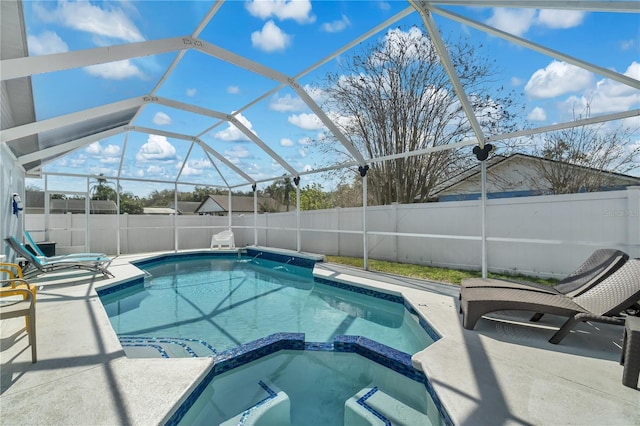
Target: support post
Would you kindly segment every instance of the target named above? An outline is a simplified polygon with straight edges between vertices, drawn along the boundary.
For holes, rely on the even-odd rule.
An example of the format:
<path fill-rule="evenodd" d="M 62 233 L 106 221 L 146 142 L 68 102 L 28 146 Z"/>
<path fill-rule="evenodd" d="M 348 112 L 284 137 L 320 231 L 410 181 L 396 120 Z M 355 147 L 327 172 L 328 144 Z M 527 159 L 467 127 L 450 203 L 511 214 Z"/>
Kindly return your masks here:
<path fill-rule="evenodd" d="M 482 255 L 482 278 L 485 279 L 487 278 L 487 252 L 486 229 L 486 165 L 486 161 L 481 161 L 481 198 L 480 202 L 481 206 L 481 233 Z"/>
<path fill-rule="evenodd" d="M 368 250 L 367 227 L 367 220 L 366 222 L 367 214 L 367 172 L 369 168 L 368 164 L 363 166 L 359 166 L 359 170 L 360 174 L 363 179 L 362 185 L 363 189 L 362 216 L 363 246 L 363 268 L 365 271 L 368 270 Z"/>
<path fill-rule="evenodd" d="M 488 266 L 487 257 L 486 224 L 486 160 L 493 149 L 492 144 L 484 144 L 484 146 L 474 146 L 473 153 L 481 163 L 480 165 L 481 169 L 481 195 L 480 199 L 481 221 L 481 249 L 482 253 L 481 258 L 482 279 L 486 279 Z"/>
<path fill-rule="evenodd" d="M 177 221 L 178 207 L 177 203 L 178 197 L 178 186 L 176 182 L 174 185 L 174 213 L 173 217 L 174 235 L 174 251 L 177 252 L 178 250 L 178 236 Z"/>
<path fill-rule="evenodd" d="M 253 192 L 254 216 L 253 220 L 254 224 L 254 246 L 258 246 L 258 240 L 257 219 L 257 185 L 255 182 L 252 186 Z"/>
<path fill-rule="evenodd" d="M 300 218 L 300 189 L 299 185 L 300 181 L 300 176 L 294 177 L 294 181 L 296 188 L 296 242 L 297 252 L 301 252 L 301 241 Z"/>

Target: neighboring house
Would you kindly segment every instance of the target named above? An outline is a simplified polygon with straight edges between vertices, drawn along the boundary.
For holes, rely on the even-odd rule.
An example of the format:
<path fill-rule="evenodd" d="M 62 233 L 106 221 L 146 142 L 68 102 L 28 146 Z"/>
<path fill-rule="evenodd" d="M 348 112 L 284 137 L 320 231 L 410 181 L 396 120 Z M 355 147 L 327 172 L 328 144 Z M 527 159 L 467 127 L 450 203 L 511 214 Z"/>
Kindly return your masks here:
<path fill-rule="evenodd" d="M 195 213 L 202 215 L 228 215 L 229 209 L 229 199 L 228 195 L 209 195 L 209 197 L 203 201 L 197 209 Z M 231 196 L 231 208 L 232 214 L 253 214 L 254 210 L 254 196 Z M 257 209 L 260 214 L 264 209 L 260 207 L 268 206 L 270 211 L 286 211 L 286 207 L 281 205 L 271 198 L 263 197 L 257 197 Z"/>
<path fill-rule="evenodd" d="M 67 213 L 78 214 L 85 214 L 85 199 L 51 199 L 49 206 L 50 214 L 63 214 Z M 25 196 L 25 214 L 44 214 L 45 194 L 43 191 L 26 191 Z M 89 204 L 90 214 L 117 214 L 117 205 L 114 201 L 108 200 L 90 200 Z"/>
<path fill-rule="evenodd" d="M 549 160 L 534 156 L 523 154 L 513 154 L 509 156 L 496 155 L 487 160 L 487 177 L 486 184 L 487 198 L 504 198 L 543 195 L 552 193 L 549 183 L 540 173 L 540 161 L 550 164 L 558 162 L 554 160 Z M 455 201 L 479 199 L 481 193 L 480 166 L 479 164 L 453 177 L 436 188 L 431 198 L 434 201 Z M 616 173 L 606 172 L 606 182 L 601 190 L 610 190 L 623 189 L 629 186 L 640 185 L 640 178 L 633 176 Z M 567 164 L 566 167 L 575 168 L 577 173 L 601 173 L 603 171 Z"/>
<path fill-rule="evenodd" d="M 177 203 L 178 208 L 177 209 L 178 215 L 194 215 L 201 204 L 201 202 L 179 201 Z M 174 209 L 174 204 L 170 203 L 167 207 Z"/>

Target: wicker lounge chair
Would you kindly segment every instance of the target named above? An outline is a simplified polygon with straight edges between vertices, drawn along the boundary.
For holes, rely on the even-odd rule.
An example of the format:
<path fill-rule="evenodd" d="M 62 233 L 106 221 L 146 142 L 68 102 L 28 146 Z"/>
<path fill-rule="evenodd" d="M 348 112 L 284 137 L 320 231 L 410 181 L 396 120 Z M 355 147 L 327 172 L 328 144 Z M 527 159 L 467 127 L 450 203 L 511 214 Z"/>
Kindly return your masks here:
<path fill-rule="evenodd" d="M 552 294 L 562 294 L 573 297 L 585 292 L 621 267 L 629 258 L 627 254 L 619 250 L 613 249 L 598 249 L 573 272 L 553 286 L 549 286 L 531 282 L 490 279 L 473 278 L 463 280 L 461 284 L 461 294 L 468 288 L 488 287 L 505 288 L 516 288 L 544 292 Z"/>
<path fill-rule="evenodd" d="M 580 321 L 594 321 L 624 325 L 624 318 L 620 315 L 623 311 L 638 302 L 640 298 L 640 259 L 631 259 L 615 272 L 585 292 L 575 297 L 522 289 L 486 287 L 469 288 L 462 294 L 461 307 L 463 315 L 463 326 L 467 329 L 473 329 L 482 315 L 495 311 L 510 310 L 522 310 L 570 317 L 549 341 L 555 344 L 559 343 Z"/>
<path fill-rule="evenodd" d="M 111 262 L 111 258 L 100 256 L 87 256 L 79 257 L 54 259 L 50 261 L 40 258 L 32 253 L 21 243 L 14 237 L 5 238 L 5 240 L 19 256 L 23 257 L 29 262 L 24 271 L 25 276 L 41 273 L 47 273 L 67 269 L 80 269 L 89 271 L 102 273 L 106 277 L 114 277 L 107 269 Z"/>
<path fill-rule="evenodd" d="M 613 249 L 598 249 L 573 272 L 553 286 L 531 282 L 476 278 L 464 279 L 461 284 L 460 299 L 462 299 L 462 293 L 471 288 L 487 287 L 504 288 L 513 288 L 543 292 L 551 294 L 563 294 L 570 297 L 574 297 L 588 290 L 621 267 L 629 258 L 627 254 L 619 250 Z M 530 320 L 537 321 L 542 318 L 543 313 L 536 313 Z"/>

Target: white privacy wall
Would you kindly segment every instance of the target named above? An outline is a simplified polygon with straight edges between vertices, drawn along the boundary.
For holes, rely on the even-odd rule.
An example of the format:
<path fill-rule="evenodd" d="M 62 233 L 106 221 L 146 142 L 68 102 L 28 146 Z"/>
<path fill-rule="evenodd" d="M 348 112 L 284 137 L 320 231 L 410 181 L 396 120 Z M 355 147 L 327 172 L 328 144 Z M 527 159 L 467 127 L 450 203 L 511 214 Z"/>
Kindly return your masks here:
<path fill-rule="evenodd" d="M 632 257 L 640 257 L 640 186 L 621 191 L 487 200 L 487 255 L 489 271 L 507 271 L 558 277 L 570 272 L 598 247 L 620 248 Z M 481 218 L 479 201 L 433 203 L 368 207 L 367 211 L 368 253 L 370 258 L 420 264 L 480 270 L 481 264 Z M 116 215 L 91 215 L 90 220 L 89 244 L 87 250 L 114 254 L 118 252 L 117 237 L 120 228 L 120 254 L 166 250 L 208 248 L 212 234 L 228 228 L 229 218 L 217 216 L 168 216 L 120 215 L 119 223 Z M 363 257 L 362 212 L 361 208 L 339 208 L 319 211 L 301 212 L 299 216 L 300 248 L 306 252 L 359 257 Z M 298 244 L 298 214 L 293 212 L 261 214 L 257 217 L 257 245 L 297 250 Z M 84 250 L 84 215 L 67 215 L 49 216 L 49 240 L 57 242 L 57 253 Z M 254 245 L 254 215 L 232 216 L 236 245 L 240 247 Z M 44 215 L 28 215 L 25 224 L 27 230 L 44 230 Z M 45 234 L 35 232 L 36 240 L 44 240 Z"/>

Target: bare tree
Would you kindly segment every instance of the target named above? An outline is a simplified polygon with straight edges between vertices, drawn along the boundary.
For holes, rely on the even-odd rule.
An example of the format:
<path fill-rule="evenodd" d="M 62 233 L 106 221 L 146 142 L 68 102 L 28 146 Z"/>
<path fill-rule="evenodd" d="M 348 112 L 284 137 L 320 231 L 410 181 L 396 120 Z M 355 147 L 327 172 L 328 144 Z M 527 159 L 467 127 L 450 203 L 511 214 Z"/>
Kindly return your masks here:
<path fill-rule="evenodd" d="M 576 127 L 548 134 L 545 138 L 543 144 L 536 149 L 535 154 L 541 158 L 535 165 L 536 170 L 543 180 L 539 184 L 548 188 L 555 194 L 600 191 L 609 186 L 614 186 L 616 182 L 612 173 L 625 174 L 637 169 L 640 165 L 637 161 L 640 157 L 640 145 L 632 146 L 631 141 L 632 130 L 621 125 L 611 128 L 604 124 Z"/>
<path fill-rule="evenodd" d="M 448 76 L 429 38 L 414 26 L 407 33 L 398 29 L 389 31 L 384 38 L 350 57 L 341 58 L 338 71 L 327 74 L 323 89 L 327 96 L 324 106 L 338 116 L 345 134 L 358 149 L 371 159 L 459 142 L 473 135 Z M 369 189 L 375 204 L 408 203 L 427 200 L 436 185 L 474 159 L 468 149 L 462 150 L 444 150 L 428 154 L 387 160 L 373 163 L 368 173 Z M 465 38 L 455 43 L 449 43 L 449 51 L 458 74 L 481 124 L 488 135 L 511 130 L 513 97 L 493 98 L 488 94 L 496 68 Z"/>

